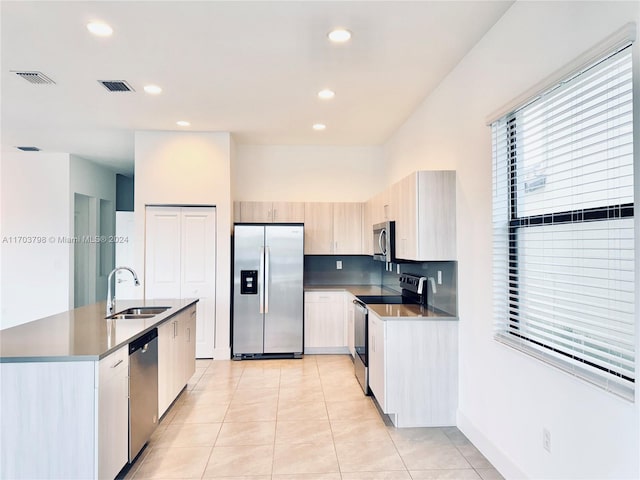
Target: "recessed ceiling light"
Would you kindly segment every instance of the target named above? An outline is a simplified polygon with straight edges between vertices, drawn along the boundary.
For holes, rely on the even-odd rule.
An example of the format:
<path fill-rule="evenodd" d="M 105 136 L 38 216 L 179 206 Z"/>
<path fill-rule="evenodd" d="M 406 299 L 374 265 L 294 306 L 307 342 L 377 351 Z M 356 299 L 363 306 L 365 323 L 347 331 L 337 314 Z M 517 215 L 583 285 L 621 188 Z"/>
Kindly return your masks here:
<path fill-rule="evenodd" d="M 144 91 L 149 94 L 156 95 L 161 93 L 162 92 L 162 88 L 156 85 L 148 85 L 144 87 Z"/>
<path fill-rule="evenodd" d="M 346 42 L 350 39 L 352 35 L 350 31 L 342 28 L 337 28 L 328 33 L 328 37 L 332 42 L 337 43 L 342 43 Z"/>
<path fill-rule="evenodd" d="M 331 90 L 327 89 L 324 89 L 320 91 L 317 94 L 319 98 L 324 99 L 330 99 L 334 97 L 335 96 L 335 92 Z"/>
<path fill-rule="evenodd" d="M 91 22 L 87 24 L 87 29 L 93 34 L 97 36 L 106 37 L 112 35 L 113 31 L 112 27 L 107 24 L 103 22 L 99 22 Z"/>
<path fill-rule="evenodd" d="M 317 123 L 318 124 L 314 124 L 312 128 L 317 131 L 322 131 L 326 129 L 326 125 L 325 124 Z"/>
<path fill-rule="evenodd" d="M 191 125 L 190 122 L 182 120 L 176 122 L 177 125 L 183 127 L 187 127 Z"/>

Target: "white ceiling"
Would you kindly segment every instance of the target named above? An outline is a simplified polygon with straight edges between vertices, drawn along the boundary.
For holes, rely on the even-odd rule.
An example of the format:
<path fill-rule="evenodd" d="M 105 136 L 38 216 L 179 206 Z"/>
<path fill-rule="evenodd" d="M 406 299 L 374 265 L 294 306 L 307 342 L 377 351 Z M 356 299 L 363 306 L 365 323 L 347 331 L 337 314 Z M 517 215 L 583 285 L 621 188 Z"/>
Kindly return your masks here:
<path fill-rule="evenodd" d="M 1 1 L 1 49 L 2 151 L 15 151 L 16 146 L 38 146 L 44 151 L 69 152 L 106 165 L 121 173 L 133 172 L 134 130 L 180 130 L 175 121 L 188 120 L 192 131 L 230 131 L 239 144 L 304 145 L 379 145 L 385 141 L 514 2 L 510 1 L 360 1 L 356 2 L 300 1 L 275 2 L 215 1 L 139 1 L 49 2 Z M 56 85 L 32 85 L 10 70 L 39 70 L 55 81 Z M 330 45 L 325 34 L 338 25 L 353 31 L 352 41 L 344 45 Z M 89 35 L 86 23 L 98 19 L 109 23 L 115 31 L 109 39 Z M 126 80 L 136 92 L 110 94 L 97 80 Z M 337 93 L 331 101 L 318 100 L 316 93 L 327 86 Z M 144 94 L 143 86 L 151 82 L 164 88 L 160 96 Z M 320 121 L 328 126 L 324 132 L 313 131 L 311 125 Z"/>

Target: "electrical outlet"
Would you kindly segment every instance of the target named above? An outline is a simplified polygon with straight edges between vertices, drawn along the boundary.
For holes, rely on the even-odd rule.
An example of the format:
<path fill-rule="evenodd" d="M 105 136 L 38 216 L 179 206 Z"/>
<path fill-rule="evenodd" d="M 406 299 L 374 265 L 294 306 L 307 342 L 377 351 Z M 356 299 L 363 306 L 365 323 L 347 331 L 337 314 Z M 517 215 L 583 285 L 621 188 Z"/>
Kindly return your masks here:
<path fill-rule="evenodd" d="M 437 284 L 440 285 L 442 284 L 442 271 L 438 270 L 437 273 Z"/>
<path fill-rule="evenodd" d="M 337 270 L 341 270 L 342 268 L 342 261 L 338 260 L 337 262 L 336 260 L 336 268 Z"/>
<path fill-rule="evenodd" d="M 399 275 L 401 273 L 400 268 L 400 264 L 397 264 L 397 274 Z"/>
<path fill-rule="evenodd" d="M 547 428 L 543 428 L 542 443 L 543 448 L 548 452 L 551 453 L 551 436 L 550 432 Z"/>

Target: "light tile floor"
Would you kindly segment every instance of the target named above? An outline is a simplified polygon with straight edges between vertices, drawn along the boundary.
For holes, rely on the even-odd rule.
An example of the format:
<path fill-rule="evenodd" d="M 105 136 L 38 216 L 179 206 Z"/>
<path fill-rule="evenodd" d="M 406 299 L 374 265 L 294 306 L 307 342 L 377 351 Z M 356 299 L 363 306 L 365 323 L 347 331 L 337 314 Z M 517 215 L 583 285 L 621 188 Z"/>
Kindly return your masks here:
<path fill-rule="evenodd" d="M 364 396 L 354 376 L 351 357 L 340 355 L 308 355 L 298 360 L 197 361 L 196 372 L 185 389 L 162 419 L 145 450 L 127 472 L 125 478 L 136 479 L 319 480 L 350 480 L 503 479 L 500 475 L 456 427 L 396 429 L 383 419 L 371 398 Z"/>

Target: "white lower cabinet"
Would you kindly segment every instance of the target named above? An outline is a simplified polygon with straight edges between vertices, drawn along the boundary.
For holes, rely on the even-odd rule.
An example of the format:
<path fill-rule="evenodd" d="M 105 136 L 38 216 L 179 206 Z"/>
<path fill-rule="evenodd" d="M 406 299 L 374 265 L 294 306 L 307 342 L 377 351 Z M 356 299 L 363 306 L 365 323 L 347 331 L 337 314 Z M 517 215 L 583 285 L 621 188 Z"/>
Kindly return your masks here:
<path fill-rule="evenodd" d="M 388 415 L 396 427 L 420 427 L 451 426 L 456 425 L 458 361 L 458 322 L 446 320 L 400 320 L 396 318 L 384 320 L 369 309 L 369 386 L 384 413 Z"/>
<path fill-rule="evenodd" d="M 349 352 L 347 343 L 344 300 L 345 295 L 343 291 L 335 292 L 328 291 L 326 292 L 305 292 L 305 315 L 304 322 L 305 326 L 304 333 L 305 340 L 304 345 L 305 353 L 312 354 L 337 354 Z"/>
<path fill-rule="evenodd" d="M 159 418 L 163 415 L 185 386 L 195 371 L 196 304 L 192 306 L 170 319 L 158 327 L 158 402 Z"/>
<path fill-rule="evenodd" d="M 129 358 L 128 346 L 125 346 L 98 362 L 98 430 L 97 441 L 98 463 L 98 479 L 113 479 L 128 461 L 128 424 Z"/>

